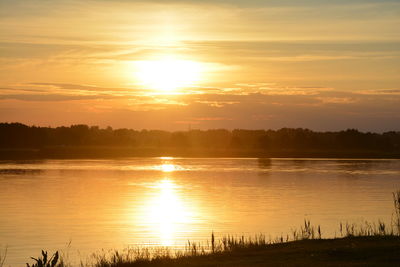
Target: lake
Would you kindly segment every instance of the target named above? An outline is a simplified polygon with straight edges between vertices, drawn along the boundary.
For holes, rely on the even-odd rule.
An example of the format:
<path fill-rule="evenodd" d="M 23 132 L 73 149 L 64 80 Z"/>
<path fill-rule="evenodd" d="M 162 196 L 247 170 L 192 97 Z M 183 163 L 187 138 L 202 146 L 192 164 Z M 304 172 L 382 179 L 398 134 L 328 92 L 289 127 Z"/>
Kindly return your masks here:
<path fill-rule="evenodd" d="M 390 225 L 393 208 L 392 193 L 400 188 L 400 160 L 297 159 L 181 158 L 132 158 L 111 160 L 80 160 L 0 161 L 0 255 L 7 249 L 6 266 L 21 266 L 30 261 L 31 256 L 38 257 L 41 249 L 52 251 L 61 250 L 71 263 L 90 260 L 89 254 L 102 250 L 121 249 L 131 246 L 170 246 L 181 249 L 189 240 L 203 242 L 209 238 L 213 230 L 217 239 L 225 235 L 253 235 L 262 233 L 273 238 L 290 233 L 307 219 L 314 225 L 321 225 L 322 237 L 339 236 L 339 223 L 358 223 L 383 221 Z"/>

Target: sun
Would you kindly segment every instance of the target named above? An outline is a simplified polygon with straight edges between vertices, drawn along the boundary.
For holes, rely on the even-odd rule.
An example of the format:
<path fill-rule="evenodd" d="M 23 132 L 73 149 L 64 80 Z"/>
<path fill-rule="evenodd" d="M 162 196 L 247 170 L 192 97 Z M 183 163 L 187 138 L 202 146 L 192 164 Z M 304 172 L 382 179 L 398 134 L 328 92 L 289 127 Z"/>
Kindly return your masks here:
<path fill-rule="evenodd" d="M 201 68 L 202 68 L 201 63 L 194 61 L 176 59 L 169 57 L 161 59 L 155 60 L 135 61 L 135 80 L 142 86 L 163 93 L 173 93 L 182 88 L 195 85 L 200 80 Z"/>

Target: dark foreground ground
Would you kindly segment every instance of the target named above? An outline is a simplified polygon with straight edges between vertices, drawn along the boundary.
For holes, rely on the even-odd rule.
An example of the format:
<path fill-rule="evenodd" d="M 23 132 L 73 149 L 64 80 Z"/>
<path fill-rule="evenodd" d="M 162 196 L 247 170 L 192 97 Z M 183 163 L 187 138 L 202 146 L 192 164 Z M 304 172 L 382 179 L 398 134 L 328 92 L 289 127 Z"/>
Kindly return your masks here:
<path fill-rule="evenodd" d="M 130 263 L 116 263 L 108 265 L 104 263 L 102 266 L 400 266 L 400 237 L 385 236 L 383 237 L 375 236 L 373 237 L 351 237 L 339 239 L 323 240 L 305 240 L 264 246 L 260 246 L 236 249 L 231 252 L 225 252 L 199 256 L 189 256 L 176 259 L 163 259 Z"/>

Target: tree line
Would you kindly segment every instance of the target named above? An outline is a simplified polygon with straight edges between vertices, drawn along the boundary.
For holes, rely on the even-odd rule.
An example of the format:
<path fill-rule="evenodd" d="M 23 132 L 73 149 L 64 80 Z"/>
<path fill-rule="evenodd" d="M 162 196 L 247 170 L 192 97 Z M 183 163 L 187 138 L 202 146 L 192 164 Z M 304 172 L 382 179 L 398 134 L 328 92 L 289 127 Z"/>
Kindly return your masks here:
<path fill-rule="evenodd" d="M 400 152 L 400 132 L 391 131 L 383 133 L 361 132 L 355 129 L 350 129 L 334 132 L 318 132 L 301 128 L 284 128 L 277 130 L 245 130 L 241 129 L 231 130 L 220 129 L 204 130 L 193 130 L 172 132 L 157 130 L 144 130 L 101 128 L 96 126 L 80 125 L 72 125 L 68 127 L 45 127 L 29 126 L 19 123 L 0 123 L 0 149 L 14 149 L 56 147 L 92 147 L 96 146 L 103 147 L 148 148 L 189 148 L 239 150 L 301 151 L 310 150 L 318 151 L 323 150 L 336 151 L 340 150 L 349 151 L 356 151 L 360 150 L 371 151 Z"/>

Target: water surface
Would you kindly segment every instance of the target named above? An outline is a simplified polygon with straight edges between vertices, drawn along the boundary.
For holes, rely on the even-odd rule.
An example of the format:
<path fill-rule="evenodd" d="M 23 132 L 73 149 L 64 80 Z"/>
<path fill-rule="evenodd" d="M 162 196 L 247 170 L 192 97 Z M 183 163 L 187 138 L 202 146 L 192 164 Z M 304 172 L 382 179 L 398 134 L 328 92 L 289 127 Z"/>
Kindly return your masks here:
<path fill-rule="evenodd" d="M 56 160 L 13 162 L 0 161 L 0 249 L 8 248 L 6 266 L 20 266 L 29 260 L 29 256 L 38 256 L 41 249 L 63 251 L 74 262 L 79 259 L 85 261 L 88 255 L 101 249 L 119 249 L 134 245 L 145 245 L 183 247 L 189 240 L 202 241 L 209 239 L 212 230 L 219 236 L 228 234 L 239 235 L 252 235 L 260 233 L 273 237 L 285 235 L 308 219 L 315 225 L 321 224 L 323 237 L 331 237 L 338 234 L 340 222 L 376 222 L 380 220 L 390 223 L 393 210 L 392 192 L 400 188 L 400 160 L 348 160 L 326 159 L 229 159 L 157 158 L 133 158 L 122 160 Z"/>

